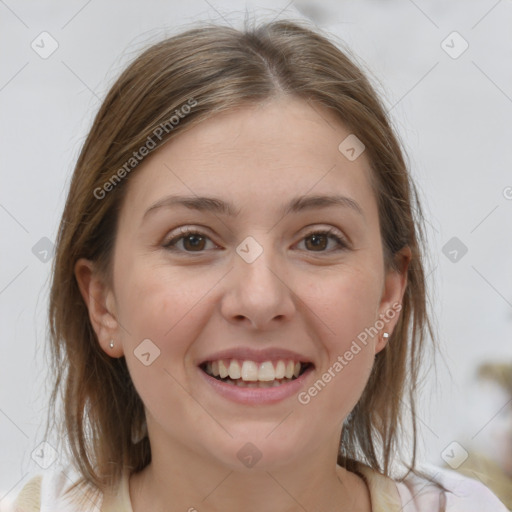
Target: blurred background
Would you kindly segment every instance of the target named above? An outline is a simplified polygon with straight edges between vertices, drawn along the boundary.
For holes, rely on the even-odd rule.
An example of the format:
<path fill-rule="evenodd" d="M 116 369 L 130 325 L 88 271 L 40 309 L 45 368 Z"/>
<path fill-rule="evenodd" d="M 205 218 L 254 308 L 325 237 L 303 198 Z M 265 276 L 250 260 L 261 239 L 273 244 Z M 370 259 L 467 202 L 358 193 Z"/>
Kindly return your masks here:
<path fill-rule="evenodd" d="M 427 225 L 428 247 L 427 273 L 441 349 L 436 369 L 425 367 L 426 380 L 419 403 L 420 459 L 426 463 L 453 469 L 485 482 L 511 509 L 512 447 L 512 35 L 512 0 L 449 1 L 403 0 L 314 0 L 240 2 L 223 0 L 147 1 L 93 0 L 44 1 L 0 0 L 0 113 L 0 224 L 1 228 L 0 303 L 2 330 L 0 369 L 0 511 L 5 510 L 31 475 L 52 470 L 62 458 L 42 436 L 47 399 L 45 346 L 47 305 L 52 251 L 73 167 L 84 139 L 103 98 L 119 73 L 143 48 L 201 19 L 241 28 L 246 15 L 265 21 L 279 18 L 308 19 L 354 55 L 380 93 L 407 152 L 411 171 L 421 194 Z"/>

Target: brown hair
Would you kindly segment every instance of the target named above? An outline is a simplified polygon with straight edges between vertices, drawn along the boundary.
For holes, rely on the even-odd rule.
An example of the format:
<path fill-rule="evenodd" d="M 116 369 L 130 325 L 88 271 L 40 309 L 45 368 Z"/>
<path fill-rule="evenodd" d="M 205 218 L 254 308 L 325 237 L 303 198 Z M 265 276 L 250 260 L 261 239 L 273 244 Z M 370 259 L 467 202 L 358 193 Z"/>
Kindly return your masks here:
<path fill-rule="evenodd" d="M 148 437 L 134 445 L 131 432 L 141 430 L 145 410 L 130 377 L 124 357 L 111 359 L 100 347 L 74 275 L 74 265 L 80 257 L 91 259 L 106 282 L 111 284 L 113 247 L 118 220 L 131 170 L 125 166 L 135 152 L 151 140 L 157 148 L 177 134 L 189 129 L 218 112 L 264 101 L 283 93 L 327 108 L 364 143 L 372 169 L 372 184 L 377 198 L 386 268 L 394 265 L 394 255 L 406 245 L 412 252 L 402 310 L 388 347 L 376 355 L 372 373 L 359 401 L 346 420 L 340 440 L 339 465 L 355 472 L 358 460 L 389 476 L 393 458 L 403 445 L 399 440 L 406 435 L 404 419 L 410 417 L 412 428 L 412 458 L 406 466 L 415 473 L 417 439 L 415 397 L 420 379 L 420 366 L 427 338 L 436 343 L 428 313 L 423 260 L 423 218 L 415 186 L 411 182 L 402 151 L 387 115 L 366 76 L 342 50 L 304 22 L 278 21 L 240 31 L 226 27 L 206 25 L 195 27 L 149 47 L 127 67 L 109 91 L 97 115 L 77 161 L 58 234 L 49 309 L 52 366 L 55 376 L 48 419 L 58 417 L 54 412 L 59 391 L 63 396 L 62 432 L 83 479 L 97 487 L 117 485 L 124 467 L 138 472 L 152 460 Z M 187 104 L 193 105 L 172 129 L 168 120 Z M 154 133 L 166 123 L 169 130 L 160 140 Z M 116 183 L 105 188 L 117 174 Z"/>

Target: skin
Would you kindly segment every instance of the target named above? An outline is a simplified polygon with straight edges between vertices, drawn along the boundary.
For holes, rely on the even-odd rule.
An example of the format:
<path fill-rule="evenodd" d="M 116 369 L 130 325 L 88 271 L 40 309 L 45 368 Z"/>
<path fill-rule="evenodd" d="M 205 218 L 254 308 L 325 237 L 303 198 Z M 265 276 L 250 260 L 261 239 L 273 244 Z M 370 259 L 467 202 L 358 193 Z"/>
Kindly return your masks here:
<path fill-rule="evenodd" d="M 133 382 L 145 405 L 153 461 L 142 471 L 130 477 L 130 495 L 134 512 L 148 510 L 249 511 L 371 511 L 369 493 L 362 479 L 335 464 L 342 424 L 362 394 L 377 353 L 386 346 L 381 332 L 392 333 L 399 315 L 389 321 L 320 393 L 304 406 L 294 396 L 272 405 L 239 405 L 217 394 L 198 374 L 197 360 L 218 351 L 236 347 L 291 349 L 309 357 L 316 365 L 303 390 L 307 390 L 350 346 L 353 339 L 403 299 L 410 253 L 406 248 L 397 258 L 403 272 L 385 270 L 377 204 L 369 183 L 370 167 L 365 153 L 351 162 L 337 148 L 350 133 L 327 109 L 297 99 L 278 97 L 264 103 L 219 114 L 177 137 L 147 157 L 131 177 L 115 243 L 113 285 L 110 289 L 95 272 L 93 263 L 83 259 L 76 262 L 75 273 L 101 347 L 111 357 L 125 357 Z M 157 209 L 142 222 L 144 212 L 159 199 L 171 194 L 210 196 L 233 202 L 240 213 L 234 217 L 177 207 Z M 363 216 L 348 207 L 337 206 L 281 215 L 278 210 L 296 195 L 343 193 L 359 203 Z M 245 262 L 235 249 L 249 235 L 263 247 L 263 253 L 252 263 Z M 148 337 L 160 350 L 160 356 L 147 367 L 133 354 L 138 345 Z M 248 441 L 254 444 L 263 456 L 251 469 L 243 466 L 236 454 Z M 173 251 L 163 246 L 179 233 L 179 227 L 193 227 L 207 237 L 203 242 L 181 238 Z M 348 242 L 343 250 L 329 237 L 315 246 L 310 234 L 331 227 Z"/>

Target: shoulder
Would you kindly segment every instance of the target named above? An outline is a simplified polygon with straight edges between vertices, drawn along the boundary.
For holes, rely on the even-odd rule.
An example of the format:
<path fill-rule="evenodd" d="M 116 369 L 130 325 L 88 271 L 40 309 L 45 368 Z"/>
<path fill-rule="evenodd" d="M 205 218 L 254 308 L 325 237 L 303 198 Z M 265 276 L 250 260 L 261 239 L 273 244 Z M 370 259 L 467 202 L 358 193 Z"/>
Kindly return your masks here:
<path fill-rule="evenodd" d="M 488 487 L 478 480 L 460 474 L 454 471 L 430 465 L 423 465 L 420 469 L 430 477 L 427 479 L 415 474 L 411 473 L 402 481 L 396 483 L 405 512 L 429 512 L 434 511 L 445 512 L 509 512 L 505 506 Z M 441 484 L 442 488 L 436 484 Z"/>
<path fill-rule="evenodd" d="M 22 488 L 15 501 L 13 510 L 16 512 L 39 512 L 41 507 L 40 500 L 42 475 L 39 474 L 30 479 Z"/>
<path fill-rule="evenodd" d="M 34 476 L 23 486 L 14 503 L 14 512 L 58 512 L 70 510 L 71 505 L 76 512 L 100 512 L 102 496 L 100 492 L 87 483 L 80 483 L 80 474 L 70 466 L 52 471 L 45 471 Z"/>

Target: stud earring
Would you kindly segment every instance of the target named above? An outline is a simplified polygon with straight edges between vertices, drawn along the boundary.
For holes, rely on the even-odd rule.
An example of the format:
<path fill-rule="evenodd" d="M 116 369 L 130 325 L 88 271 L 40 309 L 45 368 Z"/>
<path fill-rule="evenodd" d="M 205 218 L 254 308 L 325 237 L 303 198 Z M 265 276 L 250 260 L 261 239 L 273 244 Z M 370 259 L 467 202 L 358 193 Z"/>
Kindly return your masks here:
<path fill-rule="evenodd" d="M 112 350 L 114 347 L 114 342 L 115 341 L 111 340 L 109 345 Z"/>
<path fill-rule="evenodd" d="M 383 334 L 383 338 L 387 341 L 389 337 L 389 333 L 385 332 Z"/>

